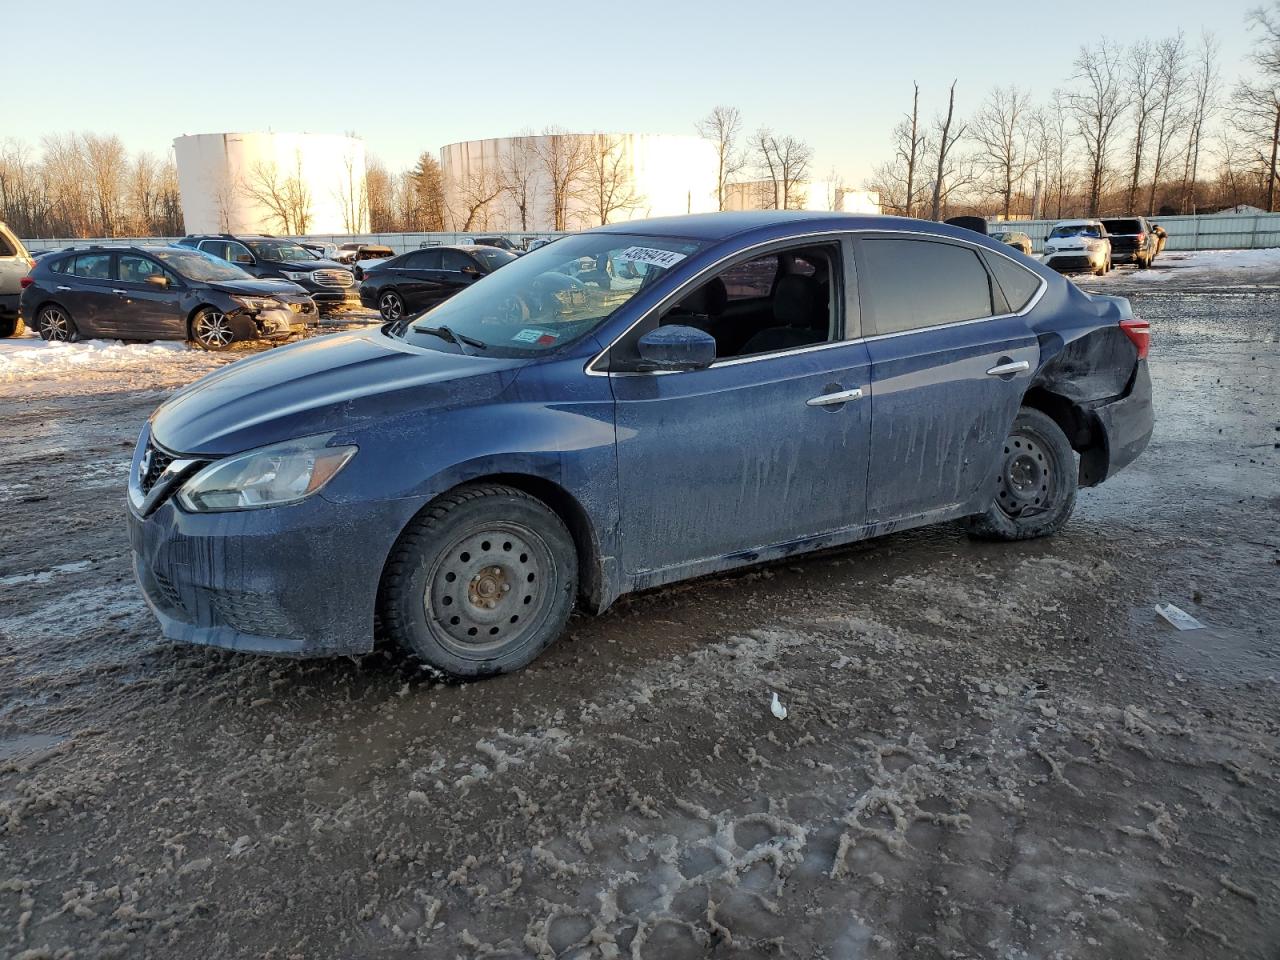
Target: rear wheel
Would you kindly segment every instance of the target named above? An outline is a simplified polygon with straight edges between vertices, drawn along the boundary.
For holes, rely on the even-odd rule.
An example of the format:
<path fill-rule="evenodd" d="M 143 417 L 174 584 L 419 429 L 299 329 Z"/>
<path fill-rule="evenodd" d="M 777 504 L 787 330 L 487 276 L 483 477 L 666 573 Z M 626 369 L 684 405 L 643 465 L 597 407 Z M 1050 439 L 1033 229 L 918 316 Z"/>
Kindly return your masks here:
<path fill-rule="evenodd" d="M 389 322 L 398 320 L 404 315 L 405 307 L 402 297 L 395 290 L 387 290 L 380 294 L 378 301 L 379 312 L 383 319 Z"/>
<path fill-rule="evenodd" d="M 25 325 L 23 321 L 20 317 L 15 316 L 8 320 L 0 320 L 0 338 L 8 338 L 21 336 L 25 331 Z"/>
<path fill-rule="evenodd" d="M 573 540 L 561 519 L 540 501 L 514 488 L 488 484 L 463 487 L 438 499 L 411 524 L 394 548 L 383 579 L 380 603 L 381 622 L 393 640 L 431 666 L 454 678 L 475 678 L 513 671 L 531 663 L 561 632 L 576 603 L 578 564 Z"/>
<path fill-rule="evenodd" d="M 75 324 L 68 311 L 57 305 L 48 305 L 40 309 L 37 315 L 37 331 L 44 340 L 52 342 L 76 342 L 79 338 L 79 334 Z"/>
<path fill-rule="evenodd" d="M 970 535 L 984 539 L 1014 541 L 1055 534 L 1067 522 L 1074 508 L 1078 485 L 1074 454 L 1063 431 L 1047 414 L 1032 408 L 1023 408 L 1019 413 L 1003 446 L 997 469 L 996 495 L 985 512 L 968 519 Z"/>

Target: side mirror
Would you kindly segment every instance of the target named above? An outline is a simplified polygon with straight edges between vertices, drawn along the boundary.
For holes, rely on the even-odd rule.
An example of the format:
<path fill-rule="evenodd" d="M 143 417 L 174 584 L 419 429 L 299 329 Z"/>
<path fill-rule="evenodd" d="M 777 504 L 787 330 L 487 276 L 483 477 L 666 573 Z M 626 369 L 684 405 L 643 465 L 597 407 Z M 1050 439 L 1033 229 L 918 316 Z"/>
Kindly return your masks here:
<path fill-rule="evenodd" d="M 479 269 L 473 265 L 467 265 L 460 270 L 465 275 L 471 276 L 472 278 L 479 277 L 480 273 Z"/>
<path fill-rule="evenodd" d="M 253 264 L 254 260 L 252 256 L 248 254 L 235 254 L 231 262 L 239 264 Z"/>
<path fill-rule="evenodd" d="M 169 281 L 167 277 L 163 275 L 155 274 L 147 277 L 145 282 L 150 285 L 154 286 L 158 288 L 165 289 L 169 287 Z"/>
<path fill-rule="evenodd" d="M 716 355 L 716 341 L 709 333 L 694 327 L 680 325 L 660 326 L 641 337 L 637 345 L 643 370 L 667 370 L 671 371 L 703 369 L 711 365 Z"/>

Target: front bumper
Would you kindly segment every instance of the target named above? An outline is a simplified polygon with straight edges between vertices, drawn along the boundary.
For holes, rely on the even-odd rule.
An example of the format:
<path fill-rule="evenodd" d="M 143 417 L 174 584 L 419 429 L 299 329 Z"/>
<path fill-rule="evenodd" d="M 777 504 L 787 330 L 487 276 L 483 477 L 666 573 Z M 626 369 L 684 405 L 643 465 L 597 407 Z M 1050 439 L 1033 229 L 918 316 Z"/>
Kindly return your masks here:
<path fill-rule="evenodd" d="M 360 296 L 356 286 L 345 288 L 321 287 L 312 287 L 304 284 L 308 294 L 320 309 L 327 309 L 358 305 L 360 301 Z"/>
<path fill-rule="evenodd" d="M 1045 254 L 1042 259 L 1043 264 L 1062 273 L 1077 271 L 1098 269 L 1102 267 L 1106 260 L 1106 251 L 1091 251 L 1080 249 L 1070 249 Z"/>
<path fill-rule="evenodd" d="M 126 513 L 135 577 L 166 638 L 174 641 L 258 653 L 304 657 L 362 654 L 372 649 L 376 595 L 383 567 L 397 536 L 421 505 L 412 499 L 335 504 L 319 494 L 292 505 L 246 511 L 200 514 L 181 511 L 170 494 L 157 506 L 130 501 Z M 136 479 L 150 431 L 144 431 L 131 470 Z"/>
<path fill-rule="evenodd" d="M 1140 360 L 1128 393 L 1120 398 L 1092 409 L 1099 425 L 1103 443 L 1098 453 L 1081 457 L 1081 485 L 1093 485 L 1103 481 L 1134 461 L 1147 447 L 1154 430 L 1154 416 L 1151 382 L 1147 360 Z"/>

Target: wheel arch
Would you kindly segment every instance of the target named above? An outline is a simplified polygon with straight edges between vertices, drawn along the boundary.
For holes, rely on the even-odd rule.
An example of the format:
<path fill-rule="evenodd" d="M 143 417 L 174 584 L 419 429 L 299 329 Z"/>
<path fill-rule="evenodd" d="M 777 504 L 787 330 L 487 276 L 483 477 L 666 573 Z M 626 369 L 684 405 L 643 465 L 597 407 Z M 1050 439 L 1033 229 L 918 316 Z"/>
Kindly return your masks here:
<path fill-rule="evenodd" d="M 235 336 L 235 341 L 245 341 L 258 339 L 257 331 L 249 318 L 228 311 L 227 308 L 210 300 L 200 300 L 188 313 L 186 319 L 186 337 L 188 342 L 195 342 L 193 325 L 195 318 L 200 311 L 207 309 L 214 309 L 227 316 Z"/>
<path fill-rule="evenodd" d="M 1038 410 L 1051 418 L 1063 432 L 1072 448 L 1080 455 L 1078 483 L 1083 487 L 1097 485 L 1106 475 L 1109 456 L 1104 433 L 1091 412 L 1069 398 L 1042 385 L 1037 385 L 1030 388 L 1023 397 L 1022 406 Z"/>
<path fill-rule="evenodd" d="M 578 556 L 579 576 L 579 601 L 593 613 L 601 613 L 616 596 L 616 591 L 611 588 L 605 567 L 604 556 L 595 527 L 586 510 L 576 497 L 556 481 L 533 474 L 514 472 L 490 472 L 470 477 L 453 485 L 435 495 L 408 519 L 388 550 L 379 581 L 379 591 L 389 563 L 401 538 L 420 516 L 431 509 L 438 500 L 464 487 L 497 484 L 517 489 L 537 499 L 560 518 L 570 533 Z"/>

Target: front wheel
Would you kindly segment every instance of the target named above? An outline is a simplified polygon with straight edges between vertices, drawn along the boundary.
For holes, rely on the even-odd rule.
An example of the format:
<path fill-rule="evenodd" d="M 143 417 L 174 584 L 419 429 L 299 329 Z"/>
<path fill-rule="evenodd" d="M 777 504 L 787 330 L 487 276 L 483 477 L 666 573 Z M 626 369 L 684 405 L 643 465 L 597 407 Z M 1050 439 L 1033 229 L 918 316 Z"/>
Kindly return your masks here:
<path fill-rule="evenodd" d="M 197 312 L 191 323 L 191 339 L 202 348 L 211 351 L 220 351 L 229 348 L 235 338 L 229 319 L 224 312 L 211 307 L 206 307 Z"/>
<path fill-rule="evenodd" d="M 1024 407 L 1020 411 L 1004 443 L 997 465 L 996 494 L 986 512 L 968 518 L 969 534 L 980 539 L 1013 541 L 1051 535 L 1059 531 L 1071 516 L 1077 495 L 1078 483 L 1075 457 L 1066 436 L 1054 420 L 1039 410 Z"/>
<path fill-rule="evenodd" d="M 517 670 L 535 659 L 562 631 L 577 599 L 578 561 L 573 540 L 561 519 L 539 500 L 519 490 L 501 485 L 480 484 L 461 488 L 436 500 L 406 529 L 394 549 L 384 575 L 380 599 L 381 621 L 392 639 L 421 660 L 445 674 L 458 679 L 478 678 Z"/>

